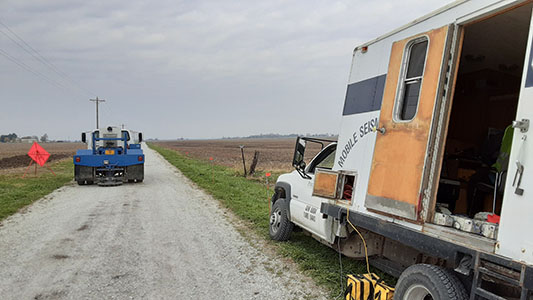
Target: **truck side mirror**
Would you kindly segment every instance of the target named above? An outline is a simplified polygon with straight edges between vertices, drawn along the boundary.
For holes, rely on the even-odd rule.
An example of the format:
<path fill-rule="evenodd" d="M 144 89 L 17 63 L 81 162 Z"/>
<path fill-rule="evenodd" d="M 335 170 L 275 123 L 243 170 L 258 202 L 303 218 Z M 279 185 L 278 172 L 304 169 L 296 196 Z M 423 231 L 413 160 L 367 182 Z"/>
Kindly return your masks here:
<path fill-rule="evenodd" d="M 140 144 L 143 140 L 143 137 L 141 132 L 139 132 L 138 135 L 139 142 Z"/>
<path fill-rule="evenodd" d="M 292 165 L 294 167 L 303 171 L 305 167 L 304 157 L 306 145 L 306 141 L 298 137 L 297 140 L 294 153 Z"/>
<path fill-rule="evenodd" d="M 86 143 L 86 134 L 84 131 L 81 135 L 81 139 L 83 143 Z"/>

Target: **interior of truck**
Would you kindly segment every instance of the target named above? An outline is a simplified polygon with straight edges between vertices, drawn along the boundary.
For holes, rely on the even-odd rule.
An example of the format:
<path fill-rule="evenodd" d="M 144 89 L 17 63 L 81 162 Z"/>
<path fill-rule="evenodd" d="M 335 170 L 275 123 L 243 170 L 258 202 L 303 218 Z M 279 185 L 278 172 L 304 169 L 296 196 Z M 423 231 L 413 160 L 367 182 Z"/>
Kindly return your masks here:
<path fill-rule="evenodd" d="M 527 4 L 464 26 L 456 77 L 437 196 L 436 213 L 457 217 L 453 222 L 446 224 L 460 230 L 481 234 L 494 239 L 496 234 L 483 234 L 471 226 L 472 220 L 480 220 L 498 224 L 502 203 L 505 180 L 509 163 L 508 156 L 510 152 L 513 130 L 510 125 L 515 118 L 520 89 L 521 79 L 529 32 L 532 4 Z M 457 220 L 471 220 L 468 226 Z"/>

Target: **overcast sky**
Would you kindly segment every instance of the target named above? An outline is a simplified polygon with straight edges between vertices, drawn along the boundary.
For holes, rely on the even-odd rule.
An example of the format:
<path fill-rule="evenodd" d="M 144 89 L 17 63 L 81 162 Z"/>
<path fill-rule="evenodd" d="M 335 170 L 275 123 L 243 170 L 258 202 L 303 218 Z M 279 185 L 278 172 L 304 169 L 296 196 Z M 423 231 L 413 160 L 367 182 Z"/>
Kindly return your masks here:
<path fill-rule="evenodd" d="M 226 136 L 243 136 L 262 133 L 338 133 L 353 49 L 357 45 L 374 38 L 451 2 L 447 0 L 408 0 L 282 1 L 278 0 L 244 1 L 209 0 L 205 1 L 170 0 L 166 1 L 115 0 L 93 1 L 53 0 L 0 0 L 0 134 L 39 135 L 46 133 L 53 139 L 79 139 L 80 132 L 95 128 L 95 106 L 88 99 L 98 96 L 107 100 L 100 107 L 100 126 L 123 124 L 152 138 L 214 138 Z M 39 54 L 30 49 L 26 52 L 10 39 L 29 49 L 13 33 L 19 36 Z"/>

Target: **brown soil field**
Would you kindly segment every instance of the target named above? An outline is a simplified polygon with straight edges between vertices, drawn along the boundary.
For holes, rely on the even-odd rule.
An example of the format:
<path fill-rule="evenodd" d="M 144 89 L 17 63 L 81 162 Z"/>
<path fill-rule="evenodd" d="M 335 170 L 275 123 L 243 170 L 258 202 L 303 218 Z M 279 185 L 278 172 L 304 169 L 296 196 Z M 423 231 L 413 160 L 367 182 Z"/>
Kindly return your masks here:
<path fill-rule="evenodd" d="M 27 154 L 32 145 L 28 143 L 0 143 L 0 170 L 4 169 L 27 167 L 31 159 Z M 51 154 L 48 162 L 62 159 L 73 156 L 77 149 L 82 149 L 86 148 L 86 145 L 82 143 L 39 143 L 43 148 Z"/>
<path fill-rule="evenodd" d="M 202 160 L 208 160 L 213 157 L 214 163 L 234 168 L 242 173 L 243 167 L 240 145 L 244 146 L 246 166 L 248 171 L 255 151 L 259 151 L 259 157 L 256 172 L 286 172 L 292 170 L 292 161 L 296 139 L 294 138 L 280 138 L 278 139 L 230 139 L 208 140 L 194 140 L 172 141 L 157 142 L 154 144 L 164 147 L 176 150 L 185 155 Z M 320 150 L 320 146 L 313 143 L 308 143 L 305 156 L 308 162 Z"/>

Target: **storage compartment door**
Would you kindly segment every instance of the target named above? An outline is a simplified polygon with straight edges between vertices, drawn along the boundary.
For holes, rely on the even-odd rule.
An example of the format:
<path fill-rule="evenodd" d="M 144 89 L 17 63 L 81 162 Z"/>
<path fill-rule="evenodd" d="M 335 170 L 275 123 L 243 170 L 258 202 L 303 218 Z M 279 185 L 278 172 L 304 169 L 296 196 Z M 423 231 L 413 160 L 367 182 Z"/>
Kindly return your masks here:
<path fill-rule="evenodd" d="M 436 99 L 442 99 L 441 91 L 451 42 L 453 26 L 446 26 L 393 43 L 392 47 L 383 99 L 377 136 L 365 206 L 372 210 L 413 220 L 417 220 L 423 188 L 423 180 L 428 152 L 428 146 L 434 114 Z M 421 59 L 417 58 L 422 54 L 425 45 L 425 64 L 420 67 Z M 413 99 L 418 94 L 418 101 L 416 107 L 412 105 Z M 412 83 L 420 85 L 417 91 L 413 91 Z"/>
<path fill-rule="evenodd" d="M 338 194 L 339 177 L 339 173 L 334 171 L 321 169 L 316 168 L 315 180 L 313 188 L 313 192 L 312 195 L 315 196 L 333 199 L 337 198 Z"/>

